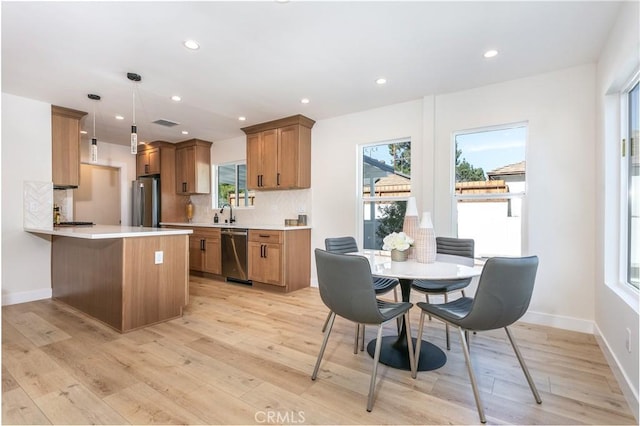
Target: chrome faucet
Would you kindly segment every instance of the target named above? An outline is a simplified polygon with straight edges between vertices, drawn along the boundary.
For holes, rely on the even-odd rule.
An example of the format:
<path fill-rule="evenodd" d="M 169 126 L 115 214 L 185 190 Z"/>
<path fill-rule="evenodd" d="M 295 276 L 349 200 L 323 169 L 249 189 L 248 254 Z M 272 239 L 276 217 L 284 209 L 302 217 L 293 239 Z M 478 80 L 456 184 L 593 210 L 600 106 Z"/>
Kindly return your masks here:
<path fill-rule="evenodd" d="M 233 212 L 232 205 L 225 203 L 220 210 L 221 215 L 222 214 L 225 207 L 229 207 L 229 212 L 230 210 L 229 217 L 229 223 L 232 224 L 235 222 L 235 218 L 233 216 Z"/>

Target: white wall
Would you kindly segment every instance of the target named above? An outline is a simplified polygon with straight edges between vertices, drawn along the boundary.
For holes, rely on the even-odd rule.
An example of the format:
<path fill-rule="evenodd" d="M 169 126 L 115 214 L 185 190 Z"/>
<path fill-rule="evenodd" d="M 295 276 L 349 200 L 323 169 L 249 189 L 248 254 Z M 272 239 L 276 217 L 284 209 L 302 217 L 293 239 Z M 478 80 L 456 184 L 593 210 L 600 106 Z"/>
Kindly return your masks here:
<path fill-rule="evenodd" d="M 595 65 L 586 65 L 523 79 L 515 80 L 436 97 L 436 151 L 434 163 L 425 163 L 425 168 L 435 167 L 435 198 L 434 223 L 437 234 L 453 234 L 455 213 L 451 200 L 453 152 L 452 133 L 456 131 L 517 122 L 528 122 L 528 138 L 526 150 L 527 174 L 527 187 L 523 216 L 523 255 L 538 255 L 540 260 L 535 289 L 527 316 L 527 320 L 592 333 L 594 314 L 594 220 L 595 197 L 594 160 L 595 132 Z"/>
<path fill-rule="evenodd" d="M 51 158 L 51 108 L 49 104 L 2 93 L 2 304 L 11 304 L 51 297 L 50 240 L 23 231 L 23 181 L 50 182 L 52 173 Z"/>
<path fill-rule="evenodd" d="M 52 173 L 51 160 L 51 105 L 46 103 L 2 93 L 2 294 L 2 304 L 11 304 L 51 297 L 51 277 L 50 238 L 23 232 L 23 197 L 22 193 L 23 181 L 35 181 L 50 182 Z M 124 226 L 130 223 L 131 200 L 130 189 L 131 182 L 135 177 L 135 156 L 131 155 L 127 146 L 104 143 L 99 141 L 99 164 L 121 168 L 121 186 L 128 189 L 122 193 L 121 208 Z M 88 161 L 88 144 L 81 144 L 81 161 Z"/>
<path fill-rule="evenodd" d="M 613 27 L 598 64 L 597 85 L 596 92 L 598 104 L 598 135 L 596 147 L 596 224 L 595 319 L 598 332 L 603 341 L 610 360 L 620 367 L 620 381 L 627 384 L 623 389 L 638 419 L 639 369 L 639 346 L 638 341 L 640 337 L 638 293 L 629 289 L 619 278 L 619 233 L 620 225 L 618 209 L 620 202 L 619 190 L 620 170 L 619 142 L 620 138 L 620 103 L 618 94 L 629 78 L 640 69 L 640 10 L 638 2 L 626 2 L 621 7 L 617 22 Z M 631 351 L 626 350 L 627 328 L 631 336 Z"/>

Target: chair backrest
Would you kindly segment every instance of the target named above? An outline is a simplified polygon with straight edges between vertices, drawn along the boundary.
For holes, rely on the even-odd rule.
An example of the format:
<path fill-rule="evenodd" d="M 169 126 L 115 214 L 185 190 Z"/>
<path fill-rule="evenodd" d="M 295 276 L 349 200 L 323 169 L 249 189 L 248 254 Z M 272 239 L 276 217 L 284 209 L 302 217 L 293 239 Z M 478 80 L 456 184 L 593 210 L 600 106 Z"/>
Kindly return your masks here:
<path fill-rule="evenodd" d="M 494 257 L 487 260 L 479 280 L 478 287 L 469 314 L 458 322 L 464 328 L 474 330 L 488 330 L 502 328 L 513 323 L 522 317 L 528 308 L 533 290 L 539 260 L 537 256 L 515 258 Z"/>
<path fill-rule="evenodd" d="M 447 237 L 436 237 L 436 253 L 441 254 L 452 255 L 473 258 L 475 253 L 474 250 L 475 243 L 473 239 L 466 239 Z"/>
<path fill-rule="evenodd" d="M 355 238 L 348 236 L 344 237 L 325 238 L 325 249 L 330 252 L 337 253 L 350 253 L 359 251 Z"/>
<path fill-rule="evenodd" d="M 378 309 L 369 262 L 366 258 L 361 256 L 333 253 L 316 248 L 315 255 L 319 289 L 322 300 L 327 307 L 339 316 L 358 323 L 377 324 L 382 323 L 382 317 Z"/>

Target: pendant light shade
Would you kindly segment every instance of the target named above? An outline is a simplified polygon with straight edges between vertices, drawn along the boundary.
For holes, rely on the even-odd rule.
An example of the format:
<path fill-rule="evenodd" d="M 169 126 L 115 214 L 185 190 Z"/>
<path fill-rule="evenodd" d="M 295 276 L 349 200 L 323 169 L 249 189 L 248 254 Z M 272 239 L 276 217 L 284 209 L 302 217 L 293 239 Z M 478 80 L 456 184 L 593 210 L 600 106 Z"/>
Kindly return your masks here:
<path fill-rule="evenodd" d="M 137 129 L 135 117 L 135 89 L 134 87 L 133 96 L 133 107 L 132 118 L 133 120 L 131 128 L 130 149 L 131 154 L 137 154 L 138 139 L 137 136 Z M 137 82 L 141 81 L 141 76 L 135 73 L 127 73 L 127 78 L 133 82 Z"/>
<path fill-rule="evenodd" d="M 90 163 L 97 163 L 98 159 L 97 142 L 95 127 L 96 113 L 95 103 L 94 101 L 93 112 L 93 136 L 91 140 L 90 151 Z M 102 98 L 98 95 L 90 94 L 89 93 L 88 98 L 98 102 Z"/>

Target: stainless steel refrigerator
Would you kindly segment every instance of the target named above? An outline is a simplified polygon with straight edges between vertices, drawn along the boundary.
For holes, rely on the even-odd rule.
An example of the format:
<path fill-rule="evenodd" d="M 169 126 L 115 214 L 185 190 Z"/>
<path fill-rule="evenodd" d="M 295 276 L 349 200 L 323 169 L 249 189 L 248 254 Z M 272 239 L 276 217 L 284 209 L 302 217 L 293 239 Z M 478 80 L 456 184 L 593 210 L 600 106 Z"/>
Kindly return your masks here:
<path fill-rule="evenodd" d="M 160 185 L 159 178 L 151 177 L 143 177 L 133 181 L 132 187 L 132 226 L 159 227 L 160 217 Z"/>

